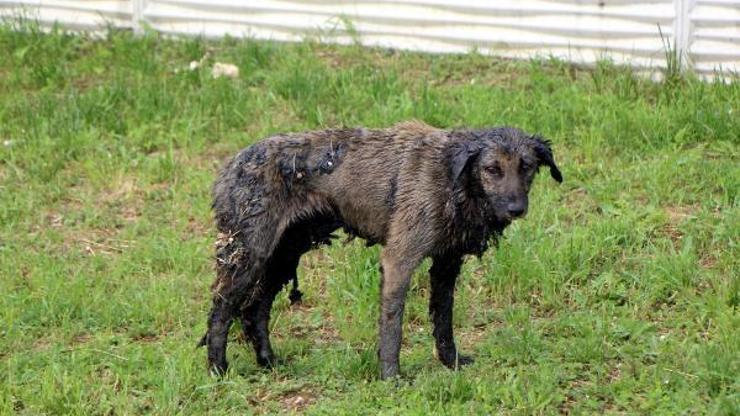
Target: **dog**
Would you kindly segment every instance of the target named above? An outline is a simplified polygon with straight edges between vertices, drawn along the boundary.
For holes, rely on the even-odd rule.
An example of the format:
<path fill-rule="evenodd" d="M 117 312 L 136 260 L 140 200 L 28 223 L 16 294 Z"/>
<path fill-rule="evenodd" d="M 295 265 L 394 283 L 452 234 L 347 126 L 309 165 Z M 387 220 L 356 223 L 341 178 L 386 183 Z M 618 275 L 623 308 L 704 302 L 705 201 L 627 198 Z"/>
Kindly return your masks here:
<path fill-rule="evenodd" d="M 452 316 L 455 283 L 465 255 L 481 255 L 491 242 L 496 242 L 510 222 L 527 215 L 529 190 L 540 167 L 545 165 L 557 183 L 563 180 L 548 140 L 512 127 L 442 130 L 414 120 L 385 129 L 337 129 L 278 135 L 249 146 L 237 154 L 224 168 L 213 187 L 215 221 L 219 231 L 216 247 L 216 280 L 212 287 L 212 303 L 207 332 L 199 344 L 207 346 L 209 368 L 221 375 L 227 370 L 226 347 L 228 330 L 234 319 L 240 318 L 245 337 L 252 343 L 259 365 L 270 366 L 276 362 L 267 331 L 273 299 L 286 283 L 293 280 L 296 295 L 296 271 L 301 255 L 311 249 L 331 242 L 334 230 L 343 229 L 347 234 L 365 239 L 369 245 L 381 243 L 381 302 L 379 324 L 379 348 L 380 378 L 398 376 L 405 299 L 413 271 L 426 257 L 432 258 L 430 311 L 437 355 L 442 364 L 453 369 L 472 362 L 472 358 L 458 353 L 453 337 Z"/>

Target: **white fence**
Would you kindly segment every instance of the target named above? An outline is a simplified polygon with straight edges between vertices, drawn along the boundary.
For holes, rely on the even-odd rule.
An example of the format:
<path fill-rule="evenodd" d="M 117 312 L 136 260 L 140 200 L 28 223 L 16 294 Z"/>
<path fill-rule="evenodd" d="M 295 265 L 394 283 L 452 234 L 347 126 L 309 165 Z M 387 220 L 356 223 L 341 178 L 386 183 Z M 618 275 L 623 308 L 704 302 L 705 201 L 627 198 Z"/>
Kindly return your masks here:
<path fill-rule="evenodd" d="M 716 71 L 740 73 L 740 0 L 520 0 L 335 0 L 331 1 L 241 0 L 0 0 L 0 15 L 17 15 L 20 11 L 45 23 L 58 22 L 74 29 L 94 29 L 106 24 L 138 30 L 143 24 L 163 33 L 214 36 L 230 35 L 289 41 L 297 41 L 309 34 L 323 34 L 326 41 L 343 42 L 359 39 L 363 44 L 432 52 L 467 52 L 474 48 L 483 53 L 508 57 L 557 56 L 577 63 L 591 63 L 605 57 L 640 68 L 665 67 L 665 41 L 680 52 L 684 67 L 692 68 L 700 74 L 710 76 Z"/>

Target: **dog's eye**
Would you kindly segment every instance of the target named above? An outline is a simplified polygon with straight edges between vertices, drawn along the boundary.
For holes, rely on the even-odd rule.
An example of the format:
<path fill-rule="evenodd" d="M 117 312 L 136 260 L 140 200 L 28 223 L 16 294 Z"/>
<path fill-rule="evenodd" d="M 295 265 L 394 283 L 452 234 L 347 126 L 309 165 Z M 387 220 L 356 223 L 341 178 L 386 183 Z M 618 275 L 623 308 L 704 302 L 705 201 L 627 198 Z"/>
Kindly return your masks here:
<path fill-rule="evenodd" d="M 499 166 L 495 165 L 494 166 L 490 166 L 486 167 L 486 171 L 490 174 L 496 177 L 500 177 L 503 176 L 503 172 L 501 168 Z"/>
<path fill-rule="evenodd" d="M 521 161 L 520 169 L 523 171 L 528 171 L 532 169 L 533 167 L 533 165 L 529 162 L 525 161 Z"/>

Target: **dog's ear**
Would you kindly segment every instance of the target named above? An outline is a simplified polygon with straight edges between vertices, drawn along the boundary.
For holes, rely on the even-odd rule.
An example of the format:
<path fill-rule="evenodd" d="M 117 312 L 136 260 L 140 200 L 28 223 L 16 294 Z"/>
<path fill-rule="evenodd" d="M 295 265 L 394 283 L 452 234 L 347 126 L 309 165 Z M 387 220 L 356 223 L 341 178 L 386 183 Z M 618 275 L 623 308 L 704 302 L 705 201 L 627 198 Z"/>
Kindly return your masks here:
<path fill-rule="evenodd" d="M 465 169 L 475 160 L 480 152 L 480 147 L 475 143 L 467 140 L 463 140 L 454 143 L 450 146 L 448 155 L 449 173 L 451 179 L 453 183 L 457 183 Z"/>
<path fill-rule="evenodd" d="M 538 136 L 532 136 L 533 143 L 533 148 L 538 159 L 538 164 L 549 166 L 551 177 L 559 183 L 563 181 L 562 175 L 554 160 L 550 141 Z"/>

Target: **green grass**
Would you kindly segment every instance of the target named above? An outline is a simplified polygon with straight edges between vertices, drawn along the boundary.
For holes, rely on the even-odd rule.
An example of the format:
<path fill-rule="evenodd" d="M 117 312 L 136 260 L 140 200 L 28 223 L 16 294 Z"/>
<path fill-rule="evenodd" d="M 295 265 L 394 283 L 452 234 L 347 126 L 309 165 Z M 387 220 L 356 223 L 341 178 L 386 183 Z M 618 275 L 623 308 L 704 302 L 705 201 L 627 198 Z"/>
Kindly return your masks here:
<path fill-rule="evenodd" d="M 547 59 L 515 63 L 478 55 L 434 56 L 362 48 L 233 40 L 169 39 L 112 31 L 102 38 L 39 31 L 32 23 L 0 27 L 0 414 L 30 414 L 240 414 L 302 411 L 311 414 L 550 414 L 555 413 L 740 414 L 740 297 L 738 237 L 740 228 L 740 82 L 703 83 L 689 77 L 656 84 L 604 61 L 590 71 Z M 401 382 L 388 384 L 377 379 L 378 248 L 365 249 L 359 241 L 307 254 L 299 270 L 306 303 L 293 309 L 283 294 L 275 304 L 272 324 L 274 346 L 287 363 L 272 371 L 261 371 L 234 329 L 229 351 L 232 366 L 223 381 L 207 375 L 204 350 L 194 348 L 205 327 L 211 281 L 214 233 L 210 211 L 210 186 L 223 160 L 248 144 L 273 133 L 336 126 L 382 127 L 413 117 L 439 127 L 513 125 L 551 137 L 566 182 L 559 186 L 542 174 L 533 187 L 529 217 L 508 229 L 499 249 L 466 261 L 455 304 L 456 332 L 462 351 L 476 355 L 477 363 L 458 373 L 448 371 L 432 358 L 426 265 L 415 276 L 405 316 Z M 239 79 L 212 79 L 208 68 L 214 61 L 233 62 L 242 70 Z M 205 67 L 192 72 L 183 69 L 209 52 Z"/>

